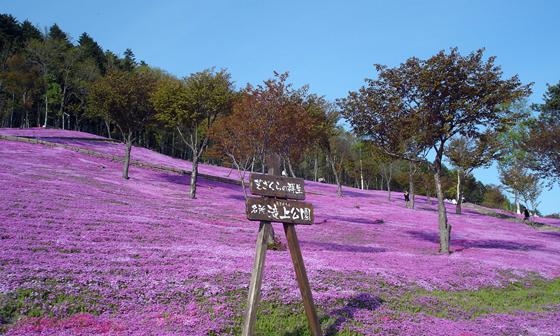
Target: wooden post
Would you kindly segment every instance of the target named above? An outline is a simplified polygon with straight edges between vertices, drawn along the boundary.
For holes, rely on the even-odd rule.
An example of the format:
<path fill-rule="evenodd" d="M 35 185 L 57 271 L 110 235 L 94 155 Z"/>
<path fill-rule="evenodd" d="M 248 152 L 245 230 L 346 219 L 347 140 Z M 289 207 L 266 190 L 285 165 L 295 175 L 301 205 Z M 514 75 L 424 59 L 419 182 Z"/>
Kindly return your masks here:
<path fill-rule="evenodd" d="M 248 297 L 248 303 L 242 332 L 242 336 L 253 336 L 255 331 L 257 306 L 260 298 L 260 291 L 263 274 L 267 243 L 266 239 L 272 230 L 271 222 L 282 222 L 286 236 L 298 283 L 302 297 L 310 331 L 312 336 L 321 336 L 321 330 L 301 252 L 294 224 L 312 225 L 314 221 L 313 206 L 309 203 L 298 201 L 305 199 L 304 183 L 303 179 L 282 177 L 260 174 L 250 174 L 250 190 L 253 195 L 265 196 L 262 198 L 249 198 L 246 202 L 246 211 L 247 219 L 254 221 L 260 221 L 259 233 L 257 241 L 256 255 L 253 267 Z M 277 168 L 276 162 L 271 162 L 272 172 Z"/>
<path fill-rule="evenodd" d="M 320 324 L 317 315 L 313 301 L 312 294 L 305 268 L 294 224 L 290 224 L 284 223 L 283 225 L 287 240 L 297 279 L 302 297 L 310 331 L 312 336 L 320 336 L 321 334 Z"/>
<path fill-rule="evenodd" d="M 256 244 L 256 253 L 251 278 L 248 297 L 248 301 L 242 333 L 243 336 L 252 336 L 254 333 L 256 322 L 256 316 L 262 281 L 265 259 L 267 248 L 267 237 L 269 237 L 272 227 L 271 223 L 267 221 L 260 221 L 259 231 Z"/>

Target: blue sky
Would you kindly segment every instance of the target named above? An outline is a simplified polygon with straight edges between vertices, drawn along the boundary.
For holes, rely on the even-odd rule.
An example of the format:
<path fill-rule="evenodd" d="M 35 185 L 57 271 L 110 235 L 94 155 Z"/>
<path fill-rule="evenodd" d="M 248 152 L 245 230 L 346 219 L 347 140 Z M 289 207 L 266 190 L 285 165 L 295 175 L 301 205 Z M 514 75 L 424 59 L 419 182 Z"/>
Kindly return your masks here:
<path fill-rule="evenodd" d="M 297 85 L 309 84 L 312 91 L 334 100 L 361 86 L 364 78 L 375 76 L 372 65 L 378 63 L 395 66 L 412 56 L 427 58 L 443 48 L 458 47 L 464 54 L 484 46 L 488 55 L 495 55 L 506 76 L 517 74 L 524 83 L 535 82 L 530 102 L 541 102 L 547 83 L 558 83 L 560 79 L 560 27 L 558 23 L 560 1 L 492 1 L 488 0 L 434 1 L 185 1 L 176 0 L 156 1 L 107 1 L 103 0 L 89 1 L 0 0 L 0 11 L 12 14 L 21 20 L 28 19 L 42 28 L 57 23 L 76 40 L 84 30 L 105 48 L 121 54 L 127 48 L 131 48 L 139 59 L 180 76 L 214 66 L 228 68 L 238 85 L 259 82 L 271 76 L 273 70 L 290 72 L 291 80 Z M 560 212 L 560 189 L 557 184 L 552 191 L 544 191 L 540 208 L 544 213 Z M 491 168 L 474 172 L 484 183 L 498 183 L 497 170 Z"/>

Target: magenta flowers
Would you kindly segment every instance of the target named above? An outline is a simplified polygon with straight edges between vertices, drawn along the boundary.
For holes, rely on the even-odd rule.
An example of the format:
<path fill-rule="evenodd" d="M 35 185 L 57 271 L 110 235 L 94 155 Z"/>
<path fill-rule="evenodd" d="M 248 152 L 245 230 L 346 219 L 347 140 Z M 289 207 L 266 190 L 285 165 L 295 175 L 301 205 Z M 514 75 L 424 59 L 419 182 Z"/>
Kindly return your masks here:
<path fill-rule="evenodd" d="M 11 307 L 0 322 L 11 335 L 62 334 L 206 335 L 234 333 L 244 301 L 252 264 L 257 226 L 245 219 L 244 199 L 240 186 L 200 179 L 198 200 L 188 199 L 187 176 L 131 167 L 130 180 L 120 179 L 121 167 L 119 163 L 55 147 L 0 140 L 0 293 L 3 307 Z M 410 311 L 398 314 L 373 292 L 381 281 L 402 291 L 473 290 L 488 286 L 502 287 L 530 276 L 551 279 L 560 277 L 560 232 L 537 230 L 521 223 L 482 215 L 469 208 L 461 216 L 449 212 L 449 221 L 453 225 L 452 254 L 448 256 L 437 255 L 437 213 L 434 206 L 420 196 L 417 210 L 405 209 L 403 199 L 387 201 L 384 192 L 346 188 L 344 198 L 336 197 L 336 186 L 306 181 L 307 199 L 315 208 L 315 225 L 297 227 L 312 289 L 323 314 L 330 316 L 333 324 L 341 316 L 347 316 L 332 331 L 350 330 L 360 334 L 403 334 L 476 335 L 517 334 L 552 335 L 560 333 L 557 322 L 560 318 L 558 304 L 543 311 L 450 318 Z M 268 255 L 263 290 L 263 301 L 298 302 L 299 298 L 289 254 L 271 251 Z M 123 144 L 63 138 L 95 136 L 51 130 L 2 130 L 0 134 L 54 137 L 49 140 L 122 156 Z M 140 148 L 133 148 L 132 159 L 189 170 L 189 163 Z M 226 177 L 230 169 L 201 164 L 201 173 Z M 349 302 L 341 313 L 340 302 Z M 428 306 L 430 302 L 418 301 L 419 306 Z M 559 221 L 548 220 L 550 225 L 560 225 Z M 357 296 L 358 304 L 350 304 Z"/>

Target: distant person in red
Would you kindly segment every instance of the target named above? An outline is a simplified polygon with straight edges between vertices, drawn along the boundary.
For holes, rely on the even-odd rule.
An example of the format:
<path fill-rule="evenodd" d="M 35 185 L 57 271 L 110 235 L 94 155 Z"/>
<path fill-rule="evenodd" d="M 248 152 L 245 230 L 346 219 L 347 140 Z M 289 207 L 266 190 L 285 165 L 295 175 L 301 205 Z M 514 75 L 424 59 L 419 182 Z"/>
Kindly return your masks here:
<path fill-rule="evenodd" d="M 410 198 L 409 193 L 407 190 L 404 192 L 405 206 L 407 207 L 409 206 Z"/>

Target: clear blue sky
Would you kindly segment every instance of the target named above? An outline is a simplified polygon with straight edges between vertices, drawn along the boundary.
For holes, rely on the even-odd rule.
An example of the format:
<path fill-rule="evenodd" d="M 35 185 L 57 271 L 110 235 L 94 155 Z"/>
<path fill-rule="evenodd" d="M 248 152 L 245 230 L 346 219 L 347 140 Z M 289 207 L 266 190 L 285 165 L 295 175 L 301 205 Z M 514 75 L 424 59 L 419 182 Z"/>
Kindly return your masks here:
<path fill-rule="evenodd" d="M 76 40 L 84 30 L 105 48 L 121 54 L 127 48 L 131 48 L 139 59 L 180 76 L 212 66 L 228 68 L 238 85 L 259 82 L 271 76 L 273 70 L 290 71 L 292 81 L 297 85 L 309 84 L 312 91 L 332 99 L 342 97 L 361 86 L 364 78 L 375 76 L 372 64 L 379 63 L 394 66 L 411 56 L 426 58 L 440 50 L 457 46 L 463 54 L 484 46 L 488 55 L 495 55 L 506 76 L 518 74 L 524 83 L 534 82 L 534 92 L 530 100 L 539 103 L 548 83 L 557 83 L 560 79 L 560 28 L 559 24 L 560 1 L 500 1 L 482 0 L 440 1 L 186 1 L 179 0 L 149 1 L 97 0 L 93 1 L 0 0 L 0 11 L 12 14 L 21 20 L 28 19 L 42 28 L 57 23 Z M 553 190 L 544 192 L 540 209 L 545 213 L 560 212 L 560 189 L 557 184 Z M 498 183 L 496 168 L 475 171 L 475 176 L 486 183 Z"/>

